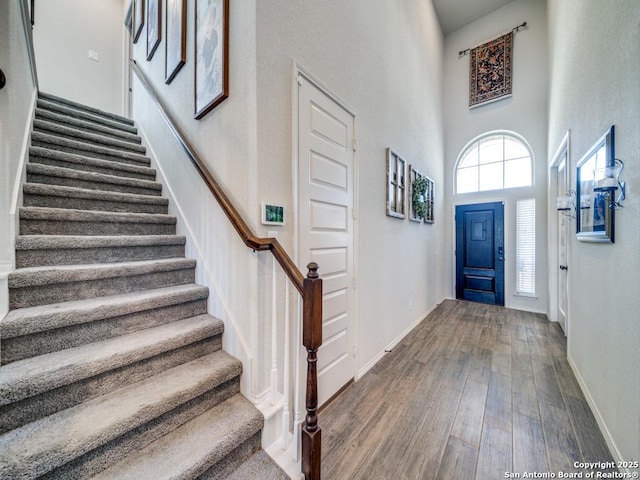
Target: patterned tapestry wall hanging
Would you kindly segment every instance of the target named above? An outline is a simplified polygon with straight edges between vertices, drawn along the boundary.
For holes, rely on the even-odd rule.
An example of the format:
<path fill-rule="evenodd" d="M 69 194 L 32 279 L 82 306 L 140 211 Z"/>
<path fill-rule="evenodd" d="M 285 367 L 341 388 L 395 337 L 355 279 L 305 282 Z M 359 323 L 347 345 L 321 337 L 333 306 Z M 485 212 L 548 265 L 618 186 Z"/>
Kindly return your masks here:
<path fill-rule="evenodd" d="M 503 98 L 511 96 L 512 92 L 512 59 L 513 31 L 500 37 L 474 48 L 470 49 L 470 83 L 469 106 L 471 108 Z"/>

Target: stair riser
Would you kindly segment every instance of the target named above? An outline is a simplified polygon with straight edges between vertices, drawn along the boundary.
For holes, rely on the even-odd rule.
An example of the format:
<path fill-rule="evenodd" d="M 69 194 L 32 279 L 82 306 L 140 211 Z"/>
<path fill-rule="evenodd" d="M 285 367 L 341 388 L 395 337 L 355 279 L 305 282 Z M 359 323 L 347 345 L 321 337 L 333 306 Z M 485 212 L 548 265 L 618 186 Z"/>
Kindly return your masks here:
<path fill-rule="evenodd" d="M 74 281 L 70 278 L 68 282 L 55 284 L 30 286 L 9 289 L 9 308 L 14 309 L 97 297 L 101 296 L 121 294 L 149 289 L 175 285 L 181 285 L 195 282 L 195 268 L 186 268 L 176 270 L 155 272 L 141 275 L 134 275 L 88 280 Z"/>
<path fill-rule="evenodd" d="M 91 149 L 92 145 L 87 144 L 87 149 L 84 144 L 68 145 L 62 145 L 33 138 L 31 145 L 35 147 L 40 147 L 61 152 L 75 154 L 93 158 L 136 165 L 148 166 L 149 160 L 143 156 L 130 157 L 131 153 L 127 152 L 122 152 L 121 156 L 115 152 L 111 153 L 110 151 L 95 151 Z"/>
<path fill-rule="evenodd" d="M 142 380 L 171 368 L 203 356 L 220 349 L 222 344 L 221 335 L 217 335 L 123 367 L 68 385 L 0 407 L 0 435 L 10 430 L 99 396 L 126 385 Z"/>
<path fill-rule="evenodd" d="M 29 194 L 25 194 L 23 198 L 23 203 L 25 207 L 38 207 L 61 208 L 96 211 L 128 213 L 137 213 L 168 214 L 168 205 L 163 205 L 139 203 L 135 203 L 117 202 L 101 200 L 94 200 L 90 198 L 76 198 L 46 195 Z"/>
<path fill-rule="evenodd" d="M 103 174 L 126 178 L 130 178 L 149 181 L 155 181 L 155 171 L 151 170 L 142 172 L 134 171 L 129 171 L 122 169 L 101 165 L 94 165 L 83 163 L 69 162 L 59 159 L 43 157 L 35 157 L 31 156 L 30 162 L 40 164 L 71 169 L 79 171 Z"/>
<path fill-rule="evenodd" d="M 37 100 L 37 107 L 42 109 L 66 116 L 73 119 L 81 119 L 98 125 L 102 125 L 119 130 L 135 134 L 137 129 L 134 126 L 109 118 L 89 112 L 81 110 L 65 105 L 58 104 L 54 102 Z"/>
<path fill-rule="evenodd" d="M 106 126 L 59 114 L 52 111 L 37 108 L 35 114 L 35 118 L 41 120 L 50 121 L 73 128 L 82 129 L 89 132 L 107 136 L 113 139 L 127 141 L 132 143 L 141 144 L 141 138 L 137 135 L 112 128 Z"/>
<path fill-rule="evenodd" d="M 45 220 L 34 220 L 20 219 L 20 234 L 23 235 L 173 235 L 177 232 L 174 224 L 149 223 L 124 223 L 116 222 L 112 223 L 92 222 L 80 222 Z"/>
<path fill-rule="evenodd" d="M 232 380 L 179 406 L 163 415 L 96 449 L 38 478 L 44 480 L 55 480 L 63 478 L 84 479 L 89 478 L 111 465 L 116 463 L 131 452 L 141 449 L 164 435 L 229 398 L 239 392 L 239 380 Z"/>
<path fill-rule="evenodd" d="M 241 464 L 248 459 L 261 448 L 261 433 L 258 432 L 231 452 L 218 462 L 208 468 L 210 469 L 198 476 L 198 480 L 220 480 L 224 479 L 236 469 Z"/>
<path fill-rule="evenodd" d="M 158 259 L 185 257 L 185 245 L 146 245 L 145 246 L 117 247 L 85 248 L 27 250 L 16 250 L 16 268 L 21 268 L 42 266 L 88 264 L 111 263 Z"/>
<path fill-rule="evenodd" d="M 35 119 L 33 131 L 55 136 L 61 138 L 87 143 L 123 151 L 145 155 L 146 149 L 138 142 L 132 142 L 122 139 L 118 139 L 103 135 L 97 132 L 93 132 L 66 125 Z"/>
<path fill-rule="evenodd" d="M 81 323 L 65 327 L 12 338 L 2 338 L 0 351 L 2 356 L 0 364 L 4 365 L 19 360 L 120 336 L 172 322 L 207 313 L 207 299 L 202 299 L 150 310 L 147 310 L 86 323 Z"/>
<path fill-rule="evenodd" d="M 115 183 L 110 183 L 72 178 L 57 176 L 51 176 L 27 172 L 27 181 L 33 183 L 38 183 L 50 185 L 55 185 L 80 188 L 92 190 L 100 190 L 123 193 L 129 193 L 145 195 L 160 196 L 161 190 L 150 188 L 143 186 L 127 185 L 123 185 Z"/>

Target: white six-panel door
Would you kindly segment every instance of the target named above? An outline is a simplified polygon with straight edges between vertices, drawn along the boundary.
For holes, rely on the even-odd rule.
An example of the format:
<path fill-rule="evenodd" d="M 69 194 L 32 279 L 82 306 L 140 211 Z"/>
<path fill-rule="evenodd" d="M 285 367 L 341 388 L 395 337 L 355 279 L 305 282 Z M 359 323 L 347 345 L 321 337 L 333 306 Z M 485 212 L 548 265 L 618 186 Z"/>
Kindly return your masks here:
<path fill-rule="evenodd" d="M 318 393 L 320 406 L 329 399 L 354 377 L 353 341 L 354 292 L 353 273 L 354 222 L 353 217 L 354 189 L 354 117 L 302 75 L 298 75 L 298 201 L 300 266 L 304 268 L 309 261 L 318 262 L 320 275 L 323 280 L 323 344 L 318 353 Z"/>

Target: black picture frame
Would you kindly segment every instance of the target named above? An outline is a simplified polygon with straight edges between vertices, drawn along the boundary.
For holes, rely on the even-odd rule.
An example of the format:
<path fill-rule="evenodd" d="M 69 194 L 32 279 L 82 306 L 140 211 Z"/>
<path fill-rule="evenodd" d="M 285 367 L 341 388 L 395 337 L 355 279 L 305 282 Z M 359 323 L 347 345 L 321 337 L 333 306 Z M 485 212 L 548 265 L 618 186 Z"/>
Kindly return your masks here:
<path fill-rule="evenodd" d="M 228 91 L 229 11 L 229 0 L 195 0 L 195 57 L 194 117 L 199 120 L 228 97 Z"/>
<path fill-rule="evenodd" d="M 187 4 L 186 0 L 166 0 L 165 17 L 165 83 L 170 84 L 173 79 L 184 65 L 186 61 L 186 46 L 187 14 Z"/>
<path fill-rule="evenodd" d="M 133 0 L 133 44 L 137 43 L 142 32 L 143 28 L 145 24 L 145 0 Z"/>
<path fill-rule="evenodd" d="M 146 0 L 147 8 L 147 61 L 151 60 L 161 41 L 162 17 L 162 5 L 161 0 Z"/>

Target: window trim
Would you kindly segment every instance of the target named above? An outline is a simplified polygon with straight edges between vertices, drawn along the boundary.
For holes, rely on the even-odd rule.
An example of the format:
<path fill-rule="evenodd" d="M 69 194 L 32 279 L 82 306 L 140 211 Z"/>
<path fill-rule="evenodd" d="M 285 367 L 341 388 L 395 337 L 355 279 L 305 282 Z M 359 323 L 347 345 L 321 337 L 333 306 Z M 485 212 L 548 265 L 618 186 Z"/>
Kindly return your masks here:
<path fill-rule="evenodd" d="M 535 187 L 535 159 L 532 148 L 527 140 L 521 135 L 515 132 L 507 130 L 491 130 L 483 133 L 475 137 L 465 144 L 458 154 L 453 171 L 453 190 L 455 195 L 462 195 L 501 191 L 522 188 L 531 188 Z M 529 153 L 531 174 L 531 185 L 512 187 L 504 187 L 504 176 L 503 179 L 503 187 L 498 189 L 480 190 L 478 185 L 478 190 L 467 192 L 458 192 L 458 172 L 462 159 L 468 151 L 473 145 L 478 143 L 485 138 L 499 135 L 511 137 L 522 143 Z M 501 163 L 504 171 L 505 159 L 502 158 Z"/>

